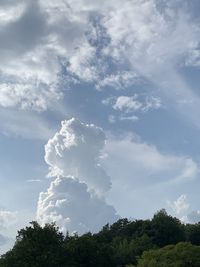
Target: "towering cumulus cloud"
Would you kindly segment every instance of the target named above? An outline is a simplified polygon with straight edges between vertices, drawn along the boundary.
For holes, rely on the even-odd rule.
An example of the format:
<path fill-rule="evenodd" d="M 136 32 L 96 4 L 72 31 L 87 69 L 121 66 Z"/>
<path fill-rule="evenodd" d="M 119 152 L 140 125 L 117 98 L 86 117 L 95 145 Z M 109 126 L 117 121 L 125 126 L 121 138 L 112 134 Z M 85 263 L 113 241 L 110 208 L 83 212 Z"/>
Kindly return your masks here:
<path fill-rule="evenodd" d="M 40 194 L 38 206 L 38 217 L 39 221 L 43 223 L 47 223 L 51 221 L 56 221 L 57 223 L 64 232 L 67 231 L 71 232 L 76 231 L 82 233 L 89 231 L 95 232 L 108 222 L 112 222 L 117 219 L 114 208 L 105 203 L 103 199 L 89 193 L 87 189 L 87 185 L 78 181 L 78 180 L 73 177 L 58 177 L 51 184 L 47 192 Z"/>
<path fill-rule="evenodd" d="M 118 217 L 113 207 L 108 205 L 105 201 L 105 193 L 110 189 L 110 178 L 101 166 L 99 162 L 101 151 L 104 146 L 105 140 L 105 135 L 102 129 L 92 124 L 85 124 L 73 118 L 73 119 L 61 122 L 61 130 L 55 134 L 53 138 L 49 140 L 45 147 L 45 160 L 50 166 L 51 171 L 50 175 L 57 177 L 51 184 L 47 192 L 40 194 L 38 203 L 37 218 L 42 224 L 52 221 L 56 221 L 63 231 L 67 230 L 70 232 L 77 231 L 81 233 L 88 231 L 97 231 L 106 223 L 115 221 Z"/>
<path fill-rule="evenodd" d="M 71 176 L 78 177 L 79 181 L 85 182 L 90 190 L 94 190 L 98 195 L 102 195 L 105 192 L 109 190 L 110 186 L 110 180 L 109 176 L 105 173 L 104 169 L 100 166 L 99 161 L 100 154 L 105 142 L 105 137 L 104 133 L 101 128 L 97 127 L 92 124 L 84 124 L 73 118 L 73 119 L 67 121 L 63 121 L 61 124 L 62 126 L 59 132 L 56 133 L 52 139 L 50 139 L 45 147 L 45 159 L 47 163 L 51 166 L 52 173 L 58 172 L 65 176 Z"/>

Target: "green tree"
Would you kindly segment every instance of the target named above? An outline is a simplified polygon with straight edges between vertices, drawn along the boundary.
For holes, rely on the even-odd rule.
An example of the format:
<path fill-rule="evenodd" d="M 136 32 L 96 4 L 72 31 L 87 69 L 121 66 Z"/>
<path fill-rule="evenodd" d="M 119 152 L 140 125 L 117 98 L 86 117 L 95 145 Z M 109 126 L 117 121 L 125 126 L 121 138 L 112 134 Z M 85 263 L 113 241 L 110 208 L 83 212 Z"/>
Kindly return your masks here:
<path fill-rule="evenodd" d="M 169 244 L 175 244 L 182 241 L 185 241 L 185 234 L 184 227 L 178 219 L 171 216 L 167 214 L 165 210 L 162 210 L 157 213 L 154 216 L 151 223 L 152 223 L 152 240 L 154 244 L 160 247 L 162 247 Z"/>
<path fill-rule="evenodd" d="M 68 236 L 65 240 L 65 246 L 64 244 L 65 252 L 65 266 L 82 267 L 101 267 L 103 266 L 108 267 L 113 267 L 112 260 L 113 251 L 110 245 L 105 242 L 98 242 L 98 240 L 94 237 L 96 236 L 91 234 L 90 232 L 79 237 L 77 236 Z"/>
<path fill-rule="evenodd" d="M 4 267 L 63 267 L 63 255 L 64 251 L 62 247 L 63 247 L 63 242 L 64 238 L 62 234 L 54 224 L 46 224 L 43 228 L 36 222 L 32 222 L 30 226 L 23 229 L 19 231 L 16 240 L 16 242 L 12 250 L 2 256 L 2 263 Z"/>
<path fill-rule="evenodd" d="M 200 246 L 195 246 L 190 243 L 185 242 L 181 242 L 175 245 L 169 245 L 159 249 L 147 251 L 143 253 L 141 258 L 138 261 L 137 267 L 200 267 Z M 131 265 L 128 266 L 131 267 Z"/>
<path fill-rule="evenodd" d="M 188 241 L 195 245 L 200 245 L 200 223 L 196 223 L 198 224 L 190 224 L 186 225 L 186 237 L 187 241 Z"/>

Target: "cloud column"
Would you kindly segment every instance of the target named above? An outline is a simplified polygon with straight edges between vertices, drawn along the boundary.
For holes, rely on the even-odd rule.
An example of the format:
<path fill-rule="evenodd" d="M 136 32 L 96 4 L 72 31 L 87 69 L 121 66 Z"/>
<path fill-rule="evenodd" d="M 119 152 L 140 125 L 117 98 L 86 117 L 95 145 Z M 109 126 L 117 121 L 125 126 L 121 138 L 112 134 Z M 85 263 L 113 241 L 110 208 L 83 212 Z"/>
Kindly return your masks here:
<path fill-rule="evenodd" d="M 80 233 L 88 231 L 97 231 L 106 223 L 115 221 L 118 217 L 114 208 L 106 203 L 104 198 L 106 193 L 111 187 L 110 177 L 106 173 L 99 163 L 100 155 L 105 143 L 105 135 L 102 129 L 92 124 L 84 124 L 74 118 L 61 122 L 61 129 L 48 142 L 45 147 L 45 159 L 50 168 L 50 176 L 55 176 L 56 178 L 45 193 L 41 193 L 38 202 L 37 218 L 42 224 L 52 221 L 56 221 L 61 228 L 65 231 L 67 230 L 71 232 L 76 231 Z"/>

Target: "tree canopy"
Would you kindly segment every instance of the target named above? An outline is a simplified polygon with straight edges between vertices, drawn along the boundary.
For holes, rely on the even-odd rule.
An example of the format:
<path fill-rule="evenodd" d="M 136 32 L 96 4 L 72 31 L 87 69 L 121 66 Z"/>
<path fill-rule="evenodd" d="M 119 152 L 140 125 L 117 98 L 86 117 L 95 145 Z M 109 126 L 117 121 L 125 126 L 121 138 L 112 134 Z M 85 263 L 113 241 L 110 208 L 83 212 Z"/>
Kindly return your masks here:
<path fill-rule="evenodd" d="M 200 224 L 183 224 L 177 219 L 167 214 L 164 209 L 155 214 L 152 220 L 137 220 L 131 221 L 125 218 L 119 220 L 111 225 L 107 224 L 97 234 L 87 233 L 80 236 L 76 234 L 71 236 L 68 234 L 65 236 L 60 232 L 56 224 L 47 224 L 43 227 L 36 222 L 32 222 L 29 226 L 19 231 L 13 248 L 0 258 L 0 267 L 103 267 L 123 267 L 127 266 L 150 267 L 163 267 L 167 266 L 174 267 L 200 267 Z"/>
<path fill-rule="evenodd" d="M 143 253 L 141 258 L 138 261 L 137 267 L 200 267 L 200 246 L 196 246 L 186 242 L 181 242 L 175 245 L 169 245 L 159 249 L 154 250 L 150 250 Z M 129 267 L 134 267 L 133 265 L 129 265 Z"/>

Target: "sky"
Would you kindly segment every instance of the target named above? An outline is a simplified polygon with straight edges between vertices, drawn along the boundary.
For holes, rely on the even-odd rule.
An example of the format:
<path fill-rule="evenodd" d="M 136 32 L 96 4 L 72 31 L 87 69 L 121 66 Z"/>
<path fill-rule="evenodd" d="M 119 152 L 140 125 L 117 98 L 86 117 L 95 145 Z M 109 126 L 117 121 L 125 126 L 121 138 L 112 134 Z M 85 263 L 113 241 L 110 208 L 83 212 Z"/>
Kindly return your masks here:
<path fill-rule="evenodd" d="M 96 232 L 107 223 L 111 223 L 122 217 L 126 217 L 132 220 L 151 218 L 155 212 L 163 208 L 170 214 L 177 217 L 185 223 L 194 223 L 200 220 L 199 190 L 200 182 L 200 87 L 200 19 L 199 14 L 200 4 L 199 0 L 123 0 L 66 0 L 0 0 L 0 149 L 0 255 L 11 248 L 14 242 L 17 231 L 35 219 L 42 225 L 55 221 L 62 231 L 81 234 L 89 231 Z"/>

